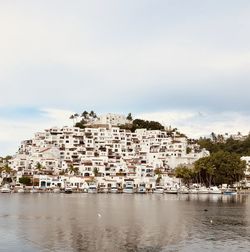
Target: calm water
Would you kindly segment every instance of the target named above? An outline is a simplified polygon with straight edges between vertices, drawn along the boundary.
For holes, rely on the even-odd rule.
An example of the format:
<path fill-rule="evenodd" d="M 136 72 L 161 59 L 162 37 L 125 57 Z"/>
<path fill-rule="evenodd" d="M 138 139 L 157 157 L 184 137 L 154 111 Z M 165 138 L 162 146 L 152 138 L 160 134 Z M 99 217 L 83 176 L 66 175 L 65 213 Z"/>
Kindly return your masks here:
<path fill-rule="evenodd" d="M 131 195 L 99 194 L 95 195 L 85 194 L 0 194 L 0 251 L 136 251 L 250 251 L 250 196 L 188 195 Z"/>

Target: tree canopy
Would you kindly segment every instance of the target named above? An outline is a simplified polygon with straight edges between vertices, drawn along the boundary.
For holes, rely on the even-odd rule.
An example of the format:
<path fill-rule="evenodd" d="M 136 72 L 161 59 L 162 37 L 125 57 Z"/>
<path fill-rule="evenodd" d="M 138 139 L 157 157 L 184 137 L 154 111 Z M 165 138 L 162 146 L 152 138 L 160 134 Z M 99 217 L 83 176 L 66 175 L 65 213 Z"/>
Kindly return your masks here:
<path fill-rule="evenodd" d="M 126 118 L 127 120 L 132 121 L 133 120 L 131 112 L 130 114 L 129 112 Z"/>
<path fill-rule="evenodd" d="M 240 159 L 240 156 L 234 153 L 227 152 L 223 151 L 219 151 L 214 153 L 207 157 L 202 158 L 196 161 L 193 168 L 183 167 L 177 167 L 175 171 L 175 176 L 183 179 L 183 182 L 187 184 L 192 182 L 197 183 L 205 184 L 206 186 L 215 185 L 227 184 L 231 185 L 236 182 L 240 181 L 243 178 L 246 167 L 246 163 Z"/>
<path fill-rule="evenodd" d="M 31 185 L 32 183 L 31 182 L 31 178 L 29 177 L 24 176 L 20 178 L 19 179 L 19 183 L 26 185 Z"/>
<path fill-rule="evenodd" d="M 134 120 L 133 120 L 132 124 L 127 124 L 119 126 L 120 128 L 130 130 L 133 132 L 137 129 L 141 129 L 144 128 L 148 130 L 164 130 L 164 126 L 160 124 L 161 123 L 155 121 L 151 121 L 140 119 L 136 119 Z"/>
<path fill-rule="evenodd" d="M 249 136 L 244 140 L 236 140 L 232 138 L 228 138 L 227 140 L 222 140 L 222 139 L 221 135 L 215 136 L 214 137 L 214 134 L 212 139 L 208 138 L 201 138 L 198 140 L 198 144 L 199 144 L 201 148 L 204 148 L 213 153 L 220 151 L 220 150 L 241 155 L 242 156 L 249 156 L 250 154 L 250 136 Z"/>

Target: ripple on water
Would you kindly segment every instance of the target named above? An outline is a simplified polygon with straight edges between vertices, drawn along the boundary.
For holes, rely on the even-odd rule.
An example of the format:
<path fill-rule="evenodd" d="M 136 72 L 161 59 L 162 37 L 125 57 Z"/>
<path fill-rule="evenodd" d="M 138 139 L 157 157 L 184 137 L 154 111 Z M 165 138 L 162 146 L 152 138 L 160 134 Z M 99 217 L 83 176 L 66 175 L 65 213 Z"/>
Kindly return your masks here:
<path fill-rule="evenodd" d="M 195 197 L 172 195 L 107 195 L 91 195 L 75 194 L 71 196 L 42 194 L 38 197 L 34 194 L 23 197 L 18 194 L 13 197 L 0 197 L 0 222 L 1 248 L 6 248 L 7 251 L 146 251 L 248 251 L 250 244 L 250 201 L 247 195 L 244 199 L 238 198 L 233 200 L 211 197 Z"/>

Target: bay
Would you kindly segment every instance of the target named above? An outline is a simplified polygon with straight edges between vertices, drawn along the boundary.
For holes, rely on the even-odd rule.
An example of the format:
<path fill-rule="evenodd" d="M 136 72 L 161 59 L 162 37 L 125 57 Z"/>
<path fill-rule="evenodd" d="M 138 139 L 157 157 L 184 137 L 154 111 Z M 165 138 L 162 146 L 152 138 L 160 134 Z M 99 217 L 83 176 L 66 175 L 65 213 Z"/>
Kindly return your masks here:
<path fill-rule="evenodd" d="M 250 197 L 246 195 L 229 196 L 219 195 L 163 195 L 149 194 L 145 195 L 109 194 L 63 194 L 43 193 L 0 194 L 0 251 L 249 251 L 250 245 Z"/>

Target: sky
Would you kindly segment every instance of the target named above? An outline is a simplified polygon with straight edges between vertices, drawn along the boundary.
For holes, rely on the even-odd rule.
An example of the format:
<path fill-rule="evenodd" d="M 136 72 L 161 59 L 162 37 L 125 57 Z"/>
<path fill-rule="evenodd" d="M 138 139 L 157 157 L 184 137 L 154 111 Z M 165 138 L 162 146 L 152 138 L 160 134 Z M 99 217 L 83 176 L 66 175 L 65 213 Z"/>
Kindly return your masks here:
<path fill-rule="evenodd" d="M 0 4 L 0 133 L 0 155 L 15 154 L 21 141 L 33 137 L 34 133 L 49 127 L 72 125 L 69 116 L 75 112 L 80 113 L 85 110 L 94 110 L 98 115 L 110 112 L 127 114 L 131 112 L 134 117 L 158 121 L 177 128 L 191 137 L 208 136 L 211 132 L 222 133 L 235 133 L 240 132 L 248 134 L 250 122 L 250 0 L 211 0 L 207 1 L 193 0 L 73 0 L 45 0 L 41 1 L 25 0 L 2 0 Z"/>

